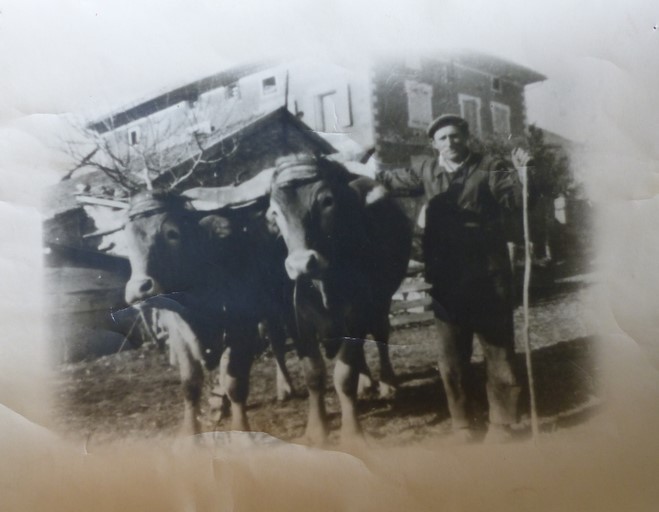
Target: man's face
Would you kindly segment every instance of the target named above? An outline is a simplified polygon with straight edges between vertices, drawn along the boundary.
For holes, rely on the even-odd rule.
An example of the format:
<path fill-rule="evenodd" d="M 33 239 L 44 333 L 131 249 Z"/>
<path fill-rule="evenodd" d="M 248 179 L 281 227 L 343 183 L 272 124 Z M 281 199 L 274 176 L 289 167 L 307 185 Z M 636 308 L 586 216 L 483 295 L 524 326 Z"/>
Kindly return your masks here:
<path fill-rule="evenodd" d="M 467 139 L 467 135 L 459 128 L 453 125 L 449 125 L 441 128 L 436 131 L 433 136 L 432 146 L 439 151 L 442 156 L 446 159 L 453 162 L 462 162 L 468 154 Z"/>

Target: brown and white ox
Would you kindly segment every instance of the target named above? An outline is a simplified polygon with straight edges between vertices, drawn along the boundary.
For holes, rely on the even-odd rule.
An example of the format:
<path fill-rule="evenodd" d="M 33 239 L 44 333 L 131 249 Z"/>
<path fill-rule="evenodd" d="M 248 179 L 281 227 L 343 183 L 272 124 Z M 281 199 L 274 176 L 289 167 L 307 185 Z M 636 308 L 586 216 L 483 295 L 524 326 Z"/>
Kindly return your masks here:
<path fill-rule="evenodd" d="M 359 371 L 365 367 L 363 343 L 367 335 L 371 334 L 380 348 L 381 381 L 394 385 L 396 379 L 388 357 L 389 313 L 392 297 L 405 277 L 411 250 L 411 226 L 405 214 L 375 181 L 349 173 L 344 166 L 336 162 L 298 155 L 281 158 L 271 181 L 269 217 L 276 224 L 287 246 L 286 271 L 295 284 L 294 302 L 302 361 L 309 394 L 309 415 L 306 434 L 311 442 L 323 444 L 328 432 L 324 400 L 325 384 L 325 367 L 320 348 L 323 343 L 328 357 L 336 357 L 334 372 L 334 385 L 340 401 L 342 419 L 341 436 L 343 441 L 361 437 L 361 428 L 355 411 Z"/>
<path fill-rule="evenodd" d="M 249 386 L 249 375 L 252 361 L 262 342 L 259 333 L 259 323 L 266 321 L 279 371 L 278 384 L 290 390 L 290 380 L 284 362 L 284 345 L 286 337 L 284 326 L 285 306 L 291 302 L 290 295 L 291 285 L 284 271 L 285 247 L 268 231 L 264 214 L 267 203 L 254 214 L 252 210 L 226 208 L 212 212 L 200 212 L 191 208 L 188 200 L 172 192 L 142 192 L 131 199 L 125 229 L 132 275 L 126 286 L 125 299 L 145 311 L 158 313 L 155 329 L 166 337 L 170 346 L 170 356 L 179 366 L 185 406 L 183 431 L 191 434 L 200 432 L 199 418 L 205 367 L 210 370 L 219 364 L 223 349 L 228 356 L 222 384 L 231 402 L 232 430 L 249 430 L 245 409 Z"/>

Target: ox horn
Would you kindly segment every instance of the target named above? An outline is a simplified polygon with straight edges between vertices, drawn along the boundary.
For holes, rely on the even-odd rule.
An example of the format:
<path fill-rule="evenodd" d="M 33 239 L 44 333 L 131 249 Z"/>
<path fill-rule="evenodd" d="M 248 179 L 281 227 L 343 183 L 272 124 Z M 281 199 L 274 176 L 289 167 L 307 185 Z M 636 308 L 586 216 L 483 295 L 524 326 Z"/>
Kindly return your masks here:
<path fill-rule="evenodd" d="M 146 184 L 146 188 L 149 192 L 153 190 L 153 185 L 151 180 L 149 176 L 149 172 L 147 167 L 145 166 L 143 169 L 143 174 L 144 180 Z"/>
<path fill-rule="evenodd" d="M 92 238 L 101 237 L 123 230 L 126 224 L 125 221 L 121 223 L 107 229 L 96 231 L 91 233 L 83 234 L 81 238 L 86 239 Z"/>
<path fill-rule="evenodd" d="M 205 211 L 214 210 L 229 206 L 236 206 L 252 202 L 269 194 L 272 178 L 275 168 L 266 168 L 254 177 L 236 186 L 214 187 L 202 187 L 192 188 L 182 192 L 182 196 L 188 199 L 196 210 Z"/>

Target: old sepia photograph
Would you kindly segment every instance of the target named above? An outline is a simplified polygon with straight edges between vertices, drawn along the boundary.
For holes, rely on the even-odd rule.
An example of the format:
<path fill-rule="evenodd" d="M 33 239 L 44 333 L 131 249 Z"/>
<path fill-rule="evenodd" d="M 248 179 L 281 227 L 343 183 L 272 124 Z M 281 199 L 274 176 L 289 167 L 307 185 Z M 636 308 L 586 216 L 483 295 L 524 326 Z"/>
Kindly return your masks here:
<path fill-rule="evenodd" d="M 558 433 L 585 423 L 600 405 L 594 327 L 582 321 L 593 278 L 592 207 L 571 156 L 578 143 L 533 122 L 527 114 L 527 91 L 551 78 L 536 70 L 491 54 L 467 50 L 440 50 L 396 55 L 373 55 L 357 68 L 314 58 L 282 58 L 231 67 L 78 122 L 62 150 L 71 158 L 68 171 L 47 191 L 44 241 L 51 347 L 57 372 L 57 425 L 67 434 L 108 441 L 128 436 L 187 435 L 230 430 L 263 432 L 279 439 L 320 445 L 371 440 L 384 445 L 405 445 L 429 438 L 458 443 L 509 442 Z"/>
<path fill-rule="evenodd" d="M 467 2 L 370 0 L 131 1 L 7 0 L 0 5 L 0 219 L 3 341 L 0 346 L 0 508 L 3 512 L 172 511 L 557 511 L 655 510 L 659 499 L 657 478 L 659 409 L 658 218 L 659 11 L 647 0 L 616 4 L 471 0 Z"/>

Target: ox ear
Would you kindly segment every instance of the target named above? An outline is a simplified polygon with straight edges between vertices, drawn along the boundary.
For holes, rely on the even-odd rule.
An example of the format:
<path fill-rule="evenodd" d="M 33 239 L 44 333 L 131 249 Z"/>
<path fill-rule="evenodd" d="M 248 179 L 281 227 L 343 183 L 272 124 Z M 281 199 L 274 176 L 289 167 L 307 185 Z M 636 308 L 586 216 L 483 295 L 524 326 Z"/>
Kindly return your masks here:
<path fill-rule="evenodd" d="M 362 176 L 350 182 L 350 186 L 357 194 L 361 202 L 364 206 L 368 206 L 381 200 L 387 197 L 388 193 L 385 187 L 374 180 L 367 177 Z"/>
<path fill-rule="evenodd" d="M 205 215 L 199 222 L 199 225 L 202 229 L 205 232 L 211 237 L 226 238 L 233 232 L 233 226 L 228 218 L 217 214 Z"/>

